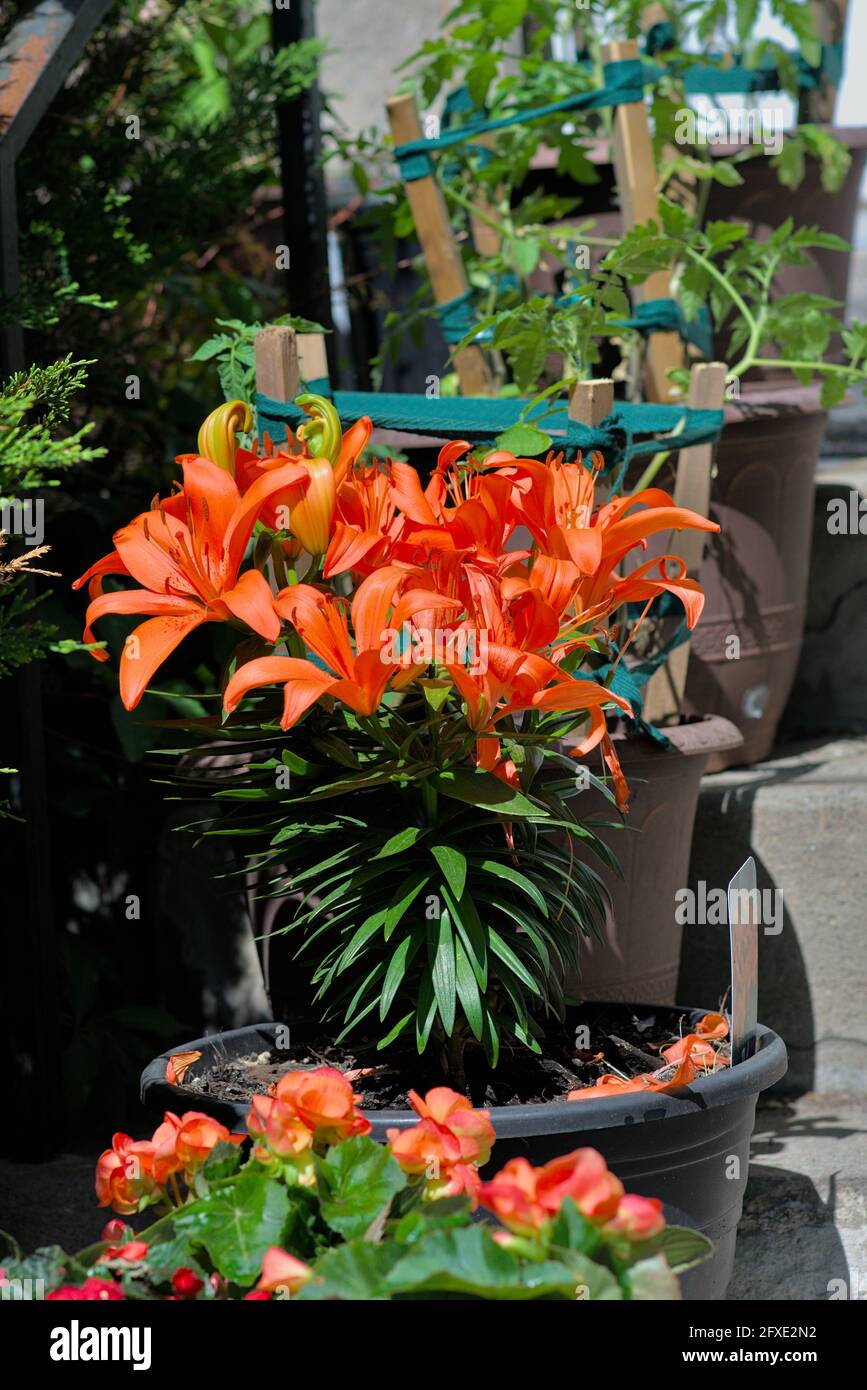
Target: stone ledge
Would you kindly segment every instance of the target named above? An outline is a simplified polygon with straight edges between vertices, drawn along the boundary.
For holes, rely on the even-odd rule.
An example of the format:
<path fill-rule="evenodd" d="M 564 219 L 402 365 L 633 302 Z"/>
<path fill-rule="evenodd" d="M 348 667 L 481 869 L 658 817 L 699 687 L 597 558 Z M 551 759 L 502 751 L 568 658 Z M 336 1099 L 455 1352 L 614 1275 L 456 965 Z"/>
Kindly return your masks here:
<path fill-rule="evenodd" d="M 867 973 L 864 941 L 867 895 L 867 857 L 863 849 L 863 828 L 867 821 L 867 737 L 807 744 L 751 768 L 731 770 L 703 778 L 696 818 L 688 886 L 724 887 L 750 853 L 756 858 L 759 888 L 781 891 L 781 930 L 759 932 L 759 1018 L 780 1033 L 790 1050 L 790 1070 L 778 1089 L 795 1093 L 812 1090 L 867 1092 Z M 692 1004 L 718 1008 L 729 985 L 728 928 L 696 925 L 685 927 L 677 998 Z"/>

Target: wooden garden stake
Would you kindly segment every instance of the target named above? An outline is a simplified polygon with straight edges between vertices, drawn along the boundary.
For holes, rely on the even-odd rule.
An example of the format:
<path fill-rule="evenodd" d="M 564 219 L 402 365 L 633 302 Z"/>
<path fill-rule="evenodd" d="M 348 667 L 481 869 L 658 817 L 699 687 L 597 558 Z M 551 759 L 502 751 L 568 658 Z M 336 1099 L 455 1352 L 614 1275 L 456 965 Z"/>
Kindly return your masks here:
<path fill-rule="evenodd" d="M 498 209 L 495 204 L 477 195 L 476 200 L 478 212 L 471 211 L 469 215 L 473 244 L 477 253 L 484 257 L 492 257 L 500 253 L 501 237 L 499 230 L 487 218 L 496 219 Z M 493 136 L 487 133 L 472 143 L 489 148 L 493 145 Z"/>
<path fill-rule="evenodd" d="M 294 330 L 288 324 L 263 328 L 255 337 L 255 371 L 257 392 L 279 402 L 291 402 L 300 393 L 301 383 L 297 336 Z"/>
<path fill-rule="evenodd" d="M 667 186 L 667 196 L 677 203 L 694 216 L 697 206 L 698 182 L 694 175 L 682 170 L 675 175 Z M 641 23 L 645 36 L 654 25 L 667 22 L 668 16 L 662 4 L 651 4 L 642 11 Z M 671 145 L 666 145 L 662 154 L 666 161 L 672 161 L 682 154 L 683 150 Z M 679 104 L 680 98 L 672 93 L 671 99 L 675 106 Z M 685 345 L 685 350 L 689 353 L 689 345 Z"/>
<path fill-rule="evenodd" d="M 614 115 L 614 164 L 625 230 L 651 219 L 658 220 L 658 200 L 657 177 L 650 129 L 645 104 L 641 102 L 618 105 Z M 650 401 L 670 401 L 671 387 L 666 372 L 683 365 L 683 352 L 680 340 L 675 332 L 653 333 L 648 339 L 646 395 Z M 633 296 L 637 302 L 670 297 L 670 274 L 668 270 L 654 272 L 642 285 L 634 287 Z M 637 59 L 639 55 L 636 41 L 617 41 L 605 46 L 602 56 L 605 62 Z"/>
<path fill-rule="evenodd" d="M 464 294 L 469 287 L 463 263 L 450 221 L 442 192 L 434 176 L 429 175 L 420 179 L 407 181 L 406 191 L 437 305 L 443 304 Z M 493 387 L 493 379 L 485 354 L 478 346 L 470 345 L 455 352 L 454 361 L 463 395 L 489 395 Z M 389 98 L 387 108 L 393 136 L 396 146 L 423 138 L 422 131 L 414 98 L 408 94 Z"/>
<path fill-rule="evenodd" d="M 614 379 L 602 378 L 575 382 L 570 391 L 568 412 L 569 418 L 590 428 L 597 428 L 612 411 L 614 402 Z M 598 480 L 595 492 L 596 505 L 602 505 L 607 499 L 608 490 L 603 480 Z"/>
<path fill-rule="evenodd" d="M 569 418 L 590 428 L 597 428 L 613 409 L 614 397 L 614 383 L 612 379 L 605 378 L 593 380 L 578 381 L 571 387 L 568 412 Z"/>
<path fill-rule="evenodd" d="M 811 7 L 815 17 L 819 40 L 823 44 L 842 43 L 845 36 L 848 0 L 812 0 Z M 823 82 L 817 89 L 803 94 L 799 119 L 803 121 L 833 124 L 838 89 L 835 84 Z"/>
<path fill-rule="evenodd" d="M 690 644 L 688 639 L 673 650 L 665 664 L 656 671 L 647 684 L 643 713 L 648 722 L 658 722 L 670 716 L 679 717 L 687 678 Z M 706 517 L 709 513 L 713 445 L 709 443 L 690 447 L 680 452 L 673 503 Z M 727 368 L 723 363 L 695 364 L 691 371 L 688 405 L 694 409 L 723 409 Z M 707 532 L 684 530 L 674 533 L 668 552 L 684 561 L 688 577 L 697 578 L 702 561 Z"/>
<path fill-rule="evenodd" d="M 329 372 L 324 334 L 319 333 L 297 335 L 297 353 L 301 376 L 305 382 L 320 381 L 329 377 Z"/>

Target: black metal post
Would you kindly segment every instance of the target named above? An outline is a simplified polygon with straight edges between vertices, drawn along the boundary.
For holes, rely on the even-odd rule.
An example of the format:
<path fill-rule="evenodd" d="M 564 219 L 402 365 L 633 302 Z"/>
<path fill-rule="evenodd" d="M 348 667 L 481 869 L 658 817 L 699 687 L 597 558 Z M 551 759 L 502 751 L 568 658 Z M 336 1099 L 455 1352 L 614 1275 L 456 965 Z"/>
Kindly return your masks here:
<path fill-rule="evenodd" d="M 316 83 L 291 101 L 278 105 L 278 138 L 282 178 L 285 240 L 289 250 L 289 265 L 286 270 L 288 307 L 291 313 L 316 321 L 326 328 L 332 328 L 327 239 L 327 211 L 324 178 L 319 162 L 321 151 L 320 119 L 322 100 Z M 274 47 L 278 49 L 315 35 L 314 0 L 272 0 Z"/>

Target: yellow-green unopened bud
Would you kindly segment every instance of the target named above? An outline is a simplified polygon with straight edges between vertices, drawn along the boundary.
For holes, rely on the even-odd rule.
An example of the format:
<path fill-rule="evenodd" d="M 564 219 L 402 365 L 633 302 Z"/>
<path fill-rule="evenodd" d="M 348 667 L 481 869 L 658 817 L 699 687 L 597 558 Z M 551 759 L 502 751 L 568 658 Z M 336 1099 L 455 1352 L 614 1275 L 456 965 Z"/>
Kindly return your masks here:
<path fill-rule="evenodd" d="M 296 431 L 297 437 L 304 442 L 309 456 L 313 458 L 327 458 L 332 465 L 336 465 L 339 459 L 342 445 L 342 430 L 337 410 L 332 402 L 325 397 L 314 394 L 305 394 L 296 398 L 295 404 L 304 410 L 312 419 L 299 426 Z"/>
<path fill-rule="evenodd" d="M 234 477 L 235 437 L 237 432 L 249 432 L 252 428 L 252 413 L 244 401 L 236 400 L 225 403 L 211 412 L 201 426 L 198 436 L 198 455 L 209 459 Z"/>

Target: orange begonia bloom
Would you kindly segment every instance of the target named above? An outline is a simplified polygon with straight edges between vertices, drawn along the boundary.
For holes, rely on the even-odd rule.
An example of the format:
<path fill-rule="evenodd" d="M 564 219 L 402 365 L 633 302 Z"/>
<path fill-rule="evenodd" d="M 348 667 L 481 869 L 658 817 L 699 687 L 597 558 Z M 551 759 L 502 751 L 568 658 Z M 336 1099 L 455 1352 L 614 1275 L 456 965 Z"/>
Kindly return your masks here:
<path fill-rule="evenodd" d="M 154 1148 L 154 1177 L 162 1187 L 173 1174 L 179 1173 L 192 1175 L 205 1163 L 210 1153 L 218 1142 L 242 1143 L 245 1136 L 231 1133 L 223 1124 L 200 1112 L 186 1112 L 182 1117 L 167 1111 L 163 1121 L 154 1133 L 152 1141 Z"/>
<path fill-rule="evenodd" d="M 420 1123 L 405 1130 L 389 1129 L 387 1135 L 392 1153 L 404 1171 L 413 1176 L 427 1175 L 426 1197 L 435 1198 L 465 1193 L 476 1206 L 480 1184 L 477 1168 L 488 1161 L 496 1137 L 487 1110 L 474 1110 L 469 1099 L 447 1087 L 437 1087 L 427 1092 L 423 1099 L 414 1091 L 409 1092 L 410 1103 L 421 1118 Z"/>
<path fill-rule="evenodd" d="M 320 1067 L 309 1071 L 296 1071 L 285 1074 L 274 1088 L 275 1097 L 290 1107 L 311 1132 L 315 1143 L 333 1144 L 350 1137 L 370 1134 L 371 1123 L 357 1108 L 356 1097 L 350 1084 L 337 1068 Z"/>
<path fill-rule="evenodd" d="M 103 1152 L 97 1162 L 95 1186 L 99 1207 L 110 1206 L 122 1216 L 136 1213 L 143 1204 L 159 1195 L 161 1186 L 154 1177 L 155 1145 L 150 1141 L 135 1141 L 128 1135 L 117 1133 L 112 1137 L 112 1147 Z"/>
<path fill-rule="evenodd" d="M 621 1198 L 614 1218 L 606 1224 L 605 1231 L 613 1234 L 625 1236 L 628 1240 L 634 1241 L 647 1240 L 661 1233 L 666 1226 L 661 1200 L 654 1198 L 648 1198 L 634 1194 L 626 1194 Z"/>
<path fill-rule="evenodd" d="M 483 1165 L 488 1161 L 495 1138 L 495 1134 L 488 1111 L 474 1109 L 469 1099 L 446 1086 L 430 1089 L 422 1099 L 413 1089 L 407 1094 L 410 1104 L 422 1120 L 431 1120 L 439 1127 L 450 1132 L 458 1140 L 461 1161 Z"/>
<path fill-rule="evenodd" d="M 115 552 L 98 562 L 74 583 L 75 589 L 89 580 L 97 582 L 86 616 L 85 641 L 93 641 L 92 624 L 106 614 L 153 614 L 126 642 L 120 665 L 120 693 L 126 709 L 135 709 L 153 673 L 189 633 L 204 622 L 238 620 L 269 641 L 276 641 L 281 628 L 268 584 L 261 573 L 255 569 L 238 576 L 244 552 L 264 500 L 304 476 L 294 463 L 265 474 L 242 497 L 233 479 L 213 462 L 202 458 L 187 458 L 184 463 L 184 487 L 176 496 L 141 515 L 114 535 Z M 131 576 L 142 588 L 103 594 L 102 577 L 111 573 Z M 106 659 L 105 652 L 94 652 L 98 659 Z"/>
<path fill-rule="evenodd" d="M 292 1105 L 274 1095 L 254 1095 L 251 1099 L 251 1108 L 247 1118 L 247 1125 L 250 1135 L 257 1140 L 256 1155 L 266 1162 L 272 1155 L 282 1158 L 293 1158 L 313 1147 L 313 1133 L 310 1127 L 300 1118 Z"/>
<path fill-rule="evenodd" d="M 590 1148 L 584 1148 L 555 1159 L 536 1169 L 524 1158 L 513 1159 L 488 1182 L 482 1185 L 479 1195 L 481 1205 L 493 1212 L 508 1229 L 518 1235 L 533 1235 L 557 1214 L 566 1198 L 571 1198 L 580 1212 L 590 1220 L 602 1224 L 614 1219 L 623 1195 L 623 1185 L 608 1169 L 600 1153 Z"/>
<path fill-rule="evenodd" d="M 296 1292 L 313 1277 L 313 1270 L 307 1265 L 279 1247 L 271 1246 L 263 1257 L 261 1277 L 255 1287 L 258 1291 L 272 1292 L 285 1291 L 291 1294 Z"/>

